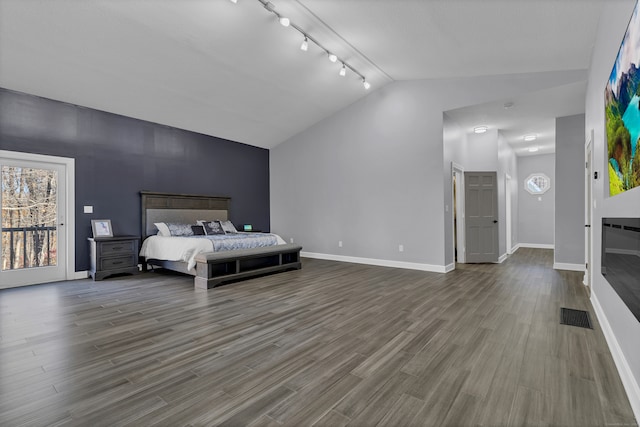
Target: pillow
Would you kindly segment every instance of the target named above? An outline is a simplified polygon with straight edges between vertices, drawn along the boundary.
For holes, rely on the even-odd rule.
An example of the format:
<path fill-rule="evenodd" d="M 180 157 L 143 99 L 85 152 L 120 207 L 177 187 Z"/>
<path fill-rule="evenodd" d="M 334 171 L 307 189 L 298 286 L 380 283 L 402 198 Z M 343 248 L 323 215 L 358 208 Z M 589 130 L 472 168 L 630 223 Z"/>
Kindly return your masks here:
<path fill-rule="evenodd" d="M 206 235 L 205 230 L 203 225 L 192 225 L 191 228 L 193 232 L 193 235 Z"/>
<path fill-rule="evenodd" d="M 231 221 L 227 220 L 225 221 L 220 221 L 222 227 L 225 232 L 225 233 L 232 234 L 237 234 L 238 232 L 237 230 Z"/>
<path fill-rule="evenodd" d="M 166 224 L 162 222 L 158 222 L 160 223 L 154 223 L 154 224 L 158 230 L 158 231 L 157 235 L 167 237 L 171 236 L 170 230 Z"/>
<path fill-rule="evenodd" d="M 218 221 L 212 221 L 210 222 L 205 222 L 204 224 L 204 228 L 207 235 L 224 235 L 225 233 L 220 222 Z"/>
<path fill-rule="evenodd" d="M 221 224 L 223 231 L 224 229 L 225 234 L 237 234 L 238 232 L 237 230 L 231 221 L 227 220 L 215 220 L 215 222 L 219 222 Z M 203 225 L 207 223 L 212 221 L 198 220 L 197 223 L 199 225 Z"/>
<path fill-rule="evenodd" d="M 191 224 L 170 223 L 166 223 L 168 228 L 171 236 L 192 236 L 194 233 L 191 228 Z"/>

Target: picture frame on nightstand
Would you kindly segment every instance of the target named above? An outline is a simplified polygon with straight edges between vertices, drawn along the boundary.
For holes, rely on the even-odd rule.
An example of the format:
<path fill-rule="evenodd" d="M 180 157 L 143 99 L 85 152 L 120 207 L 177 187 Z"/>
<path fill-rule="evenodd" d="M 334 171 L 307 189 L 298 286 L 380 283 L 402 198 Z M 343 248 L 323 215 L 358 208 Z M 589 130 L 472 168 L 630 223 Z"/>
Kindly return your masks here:
<path fill-rule="evenodd" d="M 92 230 L 94 238 L 113 237 L 113 230 L 111 225 L 111 221 L 108 219 L 100 219 L 98 220 L 91 220 Z"/>

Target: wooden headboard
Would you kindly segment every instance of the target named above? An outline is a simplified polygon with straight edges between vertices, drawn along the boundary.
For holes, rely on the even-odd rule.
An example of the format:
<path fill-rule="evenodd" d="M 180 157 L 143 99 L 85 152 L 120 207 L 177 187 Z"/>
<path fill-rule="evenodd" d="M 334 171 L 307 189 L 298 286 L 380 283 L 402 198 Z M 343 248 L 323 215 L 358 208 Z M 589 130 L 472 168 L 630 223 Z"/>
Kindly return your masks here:
<path fill-rule="evenodd" d="M 211 196 L 141 191 L 141 226 L 143 240 L 148 236 L 156 234 L 157 230 L 153 223 L 158 222 L 167 222 L 195 224 L 197 220 L 211 220 L 216 219 L 225 220 L 229 218 L 230 197 Z"/>

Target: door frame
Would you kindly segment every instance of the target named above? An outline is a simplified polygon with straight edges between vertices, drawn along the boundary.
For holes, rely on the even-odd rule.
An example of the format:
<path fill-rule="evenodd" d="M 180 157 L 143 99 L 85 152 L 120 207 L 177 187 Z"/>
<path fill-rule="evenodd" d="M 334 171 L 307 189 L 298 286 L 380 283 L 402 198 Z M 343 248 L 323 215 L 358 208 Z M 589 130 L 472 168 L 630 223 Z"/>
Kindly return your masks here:
<path fill-rule="evenodd" d="M 66 184 L 65 189 L 66 193 L 65 210 L 65 226 L 63 230 L 66 239 L 65 268 L 65 280 L 72 280 L 77 279 L 75 271 L 75 159 L 71 158 L 37 154 L 12 151 L 0 150 L 0 158 L 4 158 L 16 161 L 30 161 L 57 164 L 65 166 L 66 175 L 65 180 Z M 81 278 L 87 278 L 85 273 Z"/>
<path fill-rule="evenodd" d="M 591 289 L 591 283 L 593 263 L 592 256 L 593 252 L 592 248 L 593 236 L 592 217 L 593 219 L 593 205 L 592 201 L 593 187 L 592 173 L 593 167 L 593 148 L 594 130 L 591 128 L 585 147 L 585 224 L 585 272 L 583 282 L 589 292 Z"/>
<path fill-rule="evenodd" d="M 512 180 L 511 176 L 507 173 L 505 173 L 505 212 L 506 230 L 505 228 L 506 249 L 507 255 L 511 255 L 513 253 L 512 238 L 512 209 L 511 194 Z"/>
<path fill-rule="evenodd" d="M 455 174 L 455 184 L 457 188 L 455 193 L 454 209 L 452 209 L 452 224 L 455 229 L 452 233 L 454 237 L 452 253 L 454 262 L 465 263 L 466 261 L 465 232 L 464 234 L 465 226 L 464 194 L 464 167 L 452 161 L 451 166 L 452 187 L 451 191 L 453 201 L 454 193 L 453 189 L 454 183 L 453 177 Z M 456 246 L 458 250 L 457 253 L 457 262 L 456 259 Z"/>

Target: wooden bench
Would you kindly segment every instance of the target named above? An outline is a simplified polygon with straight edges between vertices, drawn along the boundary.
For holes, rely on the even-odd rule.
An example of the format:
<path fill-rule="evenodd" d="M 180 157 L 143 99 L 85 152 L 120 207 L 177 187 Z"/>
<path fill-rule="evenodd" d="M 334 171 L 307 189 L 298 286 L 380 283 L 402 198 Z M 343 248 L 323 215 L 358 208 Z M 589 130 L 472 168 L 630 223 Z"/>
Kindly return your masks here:
<path fill-rule="evenodd" d="M 301 268 L 300 256 L 301 246 L 293 244 L 280 245 L 240 250 L 204 253 L 196 256 L 196 275 L 194 279 L 195 288 L 209 289 L 231 280 L 236 280 L 273 272 L 292 270 Z"/>

